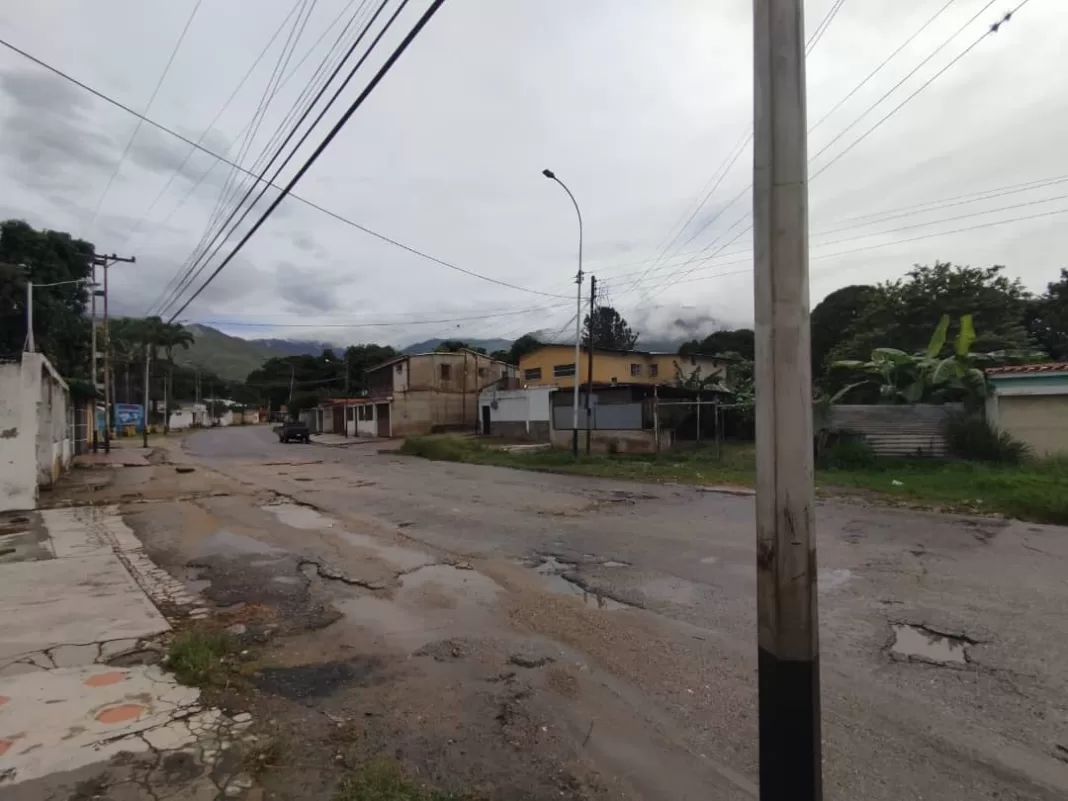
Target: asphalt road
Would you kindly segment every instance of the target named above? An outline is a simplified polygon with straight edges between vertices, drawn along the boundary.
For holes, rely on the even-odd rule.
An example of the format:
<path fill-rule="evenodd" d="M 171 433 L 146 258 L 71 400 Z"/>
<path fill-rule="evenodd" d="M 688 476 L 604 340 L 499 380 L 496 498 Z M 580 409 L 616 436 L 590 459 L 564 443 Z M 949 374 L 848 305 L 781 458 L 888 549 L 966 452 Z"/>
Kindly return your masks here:
<path fill-rule="evenodd" d="M 546 598 L 568 597 L 581 615 L 547 614 L 537 600 L 503 601 L 509 625 L 569 648 L 596 670 L 605 693 L 579 700 L 609 719 L 622 707 L 667 744 L 655 759 L 643 750 L 659 747 L 621 734 L 594 754 L 603 771 L 626 770 L 664 776 L 661 794 L 646 788 L 639 797 L 696 798 L 698 786 L 723 788 L 702 797 L 752 798 L 756 774 L 756 681 L 754 531 L 752 498 L 679 487 L 549 475 L 480 466 L 432 462 L 379 452 L 374 443 L 338 447 L 279 443 L 267 427 L 199 431 L 184 443 L 189 457 L 236 480 L 284 494 L 329 513 L 397 532 L 410 544 L 472 561 L 478 571 L 509 587 L 509 570 L 524 572 Z M 1068 638 L 1064 637 L 1068 594 L 1068 529 L 1009 521 L 960 518 L 848 503 L 817 504 L 826 798 L 839 799 L 1055 799 L 1068 797 Z"/>

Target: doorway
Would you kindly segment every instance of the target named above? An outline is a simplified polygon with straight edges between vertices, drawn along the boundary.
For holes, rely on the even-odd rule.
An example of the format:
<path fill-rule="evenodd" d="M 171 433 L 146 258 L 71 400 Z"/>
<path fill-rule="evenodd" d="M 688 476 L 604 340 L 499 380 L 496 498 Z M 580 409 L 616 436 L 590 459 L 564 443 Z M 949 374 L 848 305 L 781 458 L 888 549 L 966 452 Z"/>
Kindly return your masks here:
<path fill-rule="evenodd" d="M 386 403 L 382 404 L 376 404 L 377 432 L 379 437 L 387 438 L 391 436 L 390 409 L 390 404 Z"/>
<path fill-rule="evenodd" d="M 491 434 L 491 408 L 488 404 L 481 407 L 482 411 L 482 419 L 481 434 L 485 436 Z"/>

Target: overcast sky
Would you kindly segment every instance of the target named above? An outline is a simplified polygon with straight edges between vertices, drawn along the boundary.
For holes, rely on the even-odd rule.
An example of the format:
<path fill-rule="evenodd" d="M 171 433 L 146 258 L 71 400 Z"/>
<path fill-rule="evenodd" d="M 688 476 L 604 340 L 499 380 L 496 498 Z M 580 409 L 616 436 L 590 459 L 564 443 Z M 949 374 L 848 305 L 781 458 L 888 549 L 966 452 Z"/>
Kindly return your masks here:
<path fill-rule="evenodd" d="M 539 174 L 550 166 L 577 196 L 585 216 L 586 266 L 604 285 L 609 299 L 644 333 L 677 333 L 676 319 L 705 328 L 752 324 L 749 193 L 727 206 L 751 181 L 751 150 L 748 146 L 662 262 L 653 262 L 734 148 L 746 140 L 751 120 L 751 0 L 449 0 L 294 192 L 351 220 L 460 267 L 552 296 L 520 291 L 461 274 L 370 236 L 290 198 L 180 319 L 208 322 L 236 335 L 401 343 L 429 337 L 513 337 L 531 330 L 560 331 L 572 316 L 577 222 L 564 190 Z M 1068 181 L 863 225 L 855 218 L 1068 175 L 1068 74 L 1059 55 L 1068 50 L 1068 19 L 1061 0 L 1034 0 L 811 184 L 812 301 L 843 285 L 889 279 L 936 259 L 979 265 L 1002 264 L 1037 292 L 1067 264 L 1068 214 L 1056 214 L 948 235 L 927 235 L 1068 208 Z M 91 240 L 99 251 L 137 256 L 138 264 L 112 270 L 113 299 L 120 313 L 145 314 L 199 242 L 230 170 L 218 164 L 180 206 L 214 159 L 191 151 L 188 145 L 143 125 L 105 197 L 104 193 L 138 121 L 6 49 L 0 49 L 0 214 Z M 299 10 L 311 8 L 282 87 L 271 101 L 246 160 L 249 165 L 268 142 L 361 0 L 203 0 L 147 116 L 235 159 Z M 196 0 L 150 3 L 132 0 L 6 0 L 0 7 L 0 36 L 133 108 L 144 110 Z M 943 0 L 847 0 L 808 60 L 809 123 L 816 122 L 943 5 Z M 988 2 L 954 0 L 918 38 L 810 135 L 810 155 L 815 155 Z M 890 97 L 811 163 L 813 174 L 983 33 L 1015 0 L 994 4 Z M 280 34 L 229 107 L 215 118 L 272 35 Z M 834 0 L 810 0 L 806 28 L 814 32 Z M 412 0 L 395 29 L 407 30 L 429 0 Z M 342 97 L 350 102 L 372 73 L 368 68 Z"/>

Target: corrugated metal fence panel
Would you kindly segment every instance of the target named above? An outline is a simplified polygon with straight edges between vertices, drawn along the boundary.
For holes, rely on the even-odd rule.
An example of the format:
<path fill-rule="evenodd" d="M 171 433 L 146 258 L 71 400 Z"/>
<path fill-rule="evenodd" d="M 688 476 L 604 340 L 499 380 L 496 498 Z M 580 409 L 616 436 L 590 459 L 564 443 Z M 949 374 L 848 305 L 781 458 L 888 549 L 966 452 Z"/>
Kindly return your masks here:
<path fill-rule="evenodd" d="M 941 428 L 946 417 L 962 409 L 961 404 L 932 405 L 924 404 L 908 405 L 835 405 L 829 409 L 828 428 L 833 431 L 853 431 L 863 435 L 876 453 L 883 456 L 903 456 L 918 455 L 942 457 L 948 452 Z"/>
<path fill-rule="evenodd" d="M 638 402 L 625 404 L 594 404 L 593 409 L 593 426 L 595 430 L 642 430 L 642 404 Z M 552 409 L 553 415 L 553 427 L 558 430 L 568 430 L 572 429 L 573 407 L 554 405 Z M 579 427 L 584 430 L 586 426 L 584 406 L 580 405 L 579 416 Z"/>

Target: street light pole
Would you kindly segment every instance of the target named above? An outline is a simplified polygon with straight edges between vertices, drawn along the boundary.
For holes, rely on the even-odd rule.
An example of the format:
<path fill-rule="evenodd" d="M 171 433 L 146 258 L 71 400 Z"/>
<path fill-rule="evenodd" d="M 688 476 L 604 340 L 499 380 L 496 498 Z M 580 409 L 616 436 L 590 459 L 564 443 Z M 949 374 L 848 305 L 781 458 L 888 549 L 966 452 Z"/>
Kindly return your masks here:
<path fill-rule="evenodd" d="M 583 224 L 581 212 L 577 201 L 569 188 L 549 169 L 543 169 L 542 174 L 562 187 L 573 203 L 578 219 L 579 238 L 578 243 L 578 269 L 576 277 L 576 307 L 574 375 L 572 445 L 573 456 L 577 458 L 579 451 L 579 439 L 578 435 L 579 423 L 579 385 L 580 381 L 579 370 L 581 355 L 580 347 L 582 304 L 581 292 L 583 275 L 582 265 L 583 245 Z"/>
<path fill-rule="evenodd" d="M 821 727 L 816 555 L 813 511 L 814 501 L 807 207 L 808 203 L 805 54 L 802 0 L 754 0 L 754 176 L 753 180 L 757 474 L 755 506 L 756 522 L 760 800 L 765 801 L 820 801 L 822 797 Z"/>
<path fill-rule="evenodd" d="M 36 351 L 34 331 L 33 306 L 33 294 L 34 288 L 47 288 L 75 284 L 90 283 L 90 279 L 73 279 L 75 280 L 36 284 L 31 280 L 27 280 L 26 291 L 26 319 L 27 331 L 24 350 L 31 353 Z"/>

